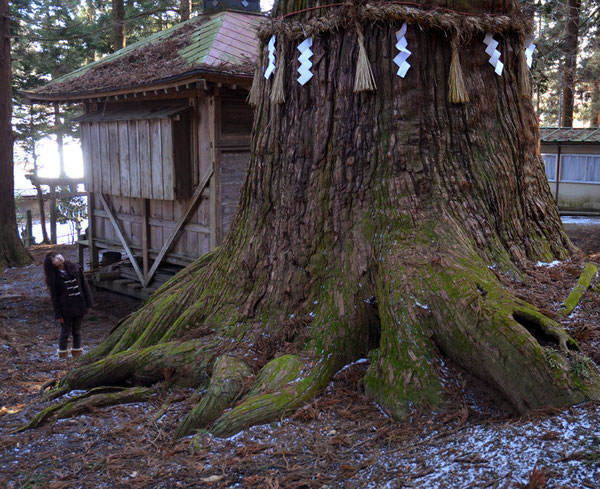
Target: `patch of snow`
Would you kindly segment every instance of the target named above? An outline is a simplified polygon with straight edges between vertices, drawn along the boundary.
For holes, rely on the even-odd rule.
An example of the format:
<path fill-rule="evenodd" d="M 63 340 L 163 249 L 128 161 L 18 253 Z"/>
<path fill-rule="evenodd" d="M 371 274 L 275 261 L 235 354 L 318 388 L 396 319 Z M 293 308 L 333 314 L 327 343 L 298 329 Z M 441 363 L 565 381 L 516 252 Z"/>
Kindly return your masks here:
<path fill-rule="evenodd" d="M 556 469 L 551 477 L 552 487 L 561 487 L 566 484 L 570 487 L 583 487 L 599 488 L 600 466 L 587 464 L 582 459 L 564 460 L 565 455 L 583 450 L 594 433 L 600 407 L 569 415 L 569 411 L 553 417 L 504 424 L 486 425 L 470 425 L 457 434 L 442 441 L 433 436 L 425 437 L 404 452 L 398 452 L 387 470 L 423 474 L 418 479 L 418 488 L 456 487 L 474 487 L 484 481 L 514 479 L 526 483 L 533 467 Z"/>
<path fill-rule="evenodd" d="M 538 261 L 536 264 L 537 267 L 543 267 L 552 268 L 560 264 L 561 263 L 559 260 L 555 260 L 551 262 L 544 262 Z"/>
<path fill-rule="evenodd" d="M 389 414 L 377 403 L 375 401 L 374 404 L 382 415 L 387 418 L 390 418 Z"/>
<path fill-rule="evenodd" d="M 349 368 L 355 365 L 364 363 L 368 363 L 370 361 L 366 358 L 361 358 L 341 368 L 335 375 L 337 375 Z"/>
<path fill-rule="evenodd" d="M 561 220 L 563 224 L 587 225 L 600 225 L 600 217 L 590 216 L 561 216 Z"/>

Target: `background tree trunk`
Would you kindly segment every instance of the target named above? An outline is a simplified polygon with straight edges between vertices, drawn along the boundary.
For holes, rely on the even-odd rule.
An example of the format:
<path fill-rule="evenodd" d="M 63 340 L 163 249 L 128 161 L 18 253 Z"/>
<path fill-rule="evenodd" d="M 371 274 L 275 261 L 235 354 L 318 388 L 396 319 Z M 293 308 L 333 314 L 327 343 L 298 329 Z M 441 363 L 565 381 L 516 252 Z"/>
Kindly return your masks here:
<path fill-rule="evenodd" d="M 92 26 L 95 22 L 96 18 L 96 8 L 93 0 L 86 0 L 86 19 Z M 96 61 L 96 57 L 95 48 L 93 42 L 89 41 L 86 44 L 86 64 L 90 64 Z"/>
<path fill-rule="evenodd" d="M 112 0 L 112 15 L 113 35 L 112 37 L 113 51 L 117 51 L 125 46 L 125 39 L 126 33 L 124 20 L 125 18 L 124 0 Z"/>
<path fill-rule="evenodd" d="M 192 7 L 192 3 L 191 0 L 180 0 L 180 17 L 181 21 L 184 21 L 189 20 Z"/>
<path fill-rule="evenodd" d="M 12 110 L 10 30 L 8 0 L 0 0 L 0 151 L 0 269 L 10 266 L 19 266 L 32 262 L 19 237 L 16 220 L 14 194 L 13 139 L 11 120 Z"/>
<path fill-rule="evenodd" d="M 259 67 L 252 90 L 258 93 L 251 158 L 236 217 L 221 247 L 197 261 L 157 291 L 138 313 L 124 321 L 104 343 L 82 360 L 89 363 L 72 372 L 62 381 L 63 390 L 109 384 L 139 377 L 138 369 L 150 355 L 161 359 L 152 381 L 172 358 L 189 367 L 187 354 L 176 350 L 194 345 L 196 369 L 204 366 L 212 380 L 202 385 L 213 396 L 228 377 L 233 399 L 247 371 L 231 358 L 242 360 L 253 378 L 252 387 L 232 409 L 206 399 L 181 425 L 178 435 L 206 425 L 215 435 L 227 436 L 250 424 L 276 419 L 305 403 L 322 390 L 340 367 L 367 355 L 371 362 L 364 383 L 366 392 L 394 417 L 402 417 L 414 408 L 427 409 L 442 405 L 442 358 L 455 362 L 497 388 L 521 411 L 548 405 L 565 405 L 600 396 L 600 378 L 593 367 L 580 374 L 577 344 L 554 322 L 507 291 L 496 274 L 518 276 L 527 263 L 567 258 L 573 248 L 564 232 L 548 186 L 539 152 L 539 133 L 531 100 L 523 101 L 518 86 L 523 21 L 512 1 L 451 2 L 452 6 L 472 12 L 509 13 L 512 23 L 495 34 L 506 70 L 496 76 L 482 41 L 487 28 L 486 18 L 435 10 L 407 10 L 395 4 L 314 9 L 268 23 L 261 32 L 263 54 L 271 33 L 276 33 L 276 60 L 283 73 L 284 104 L 271 102 L 272 79 L 266 82 Z M 456 105 L 448 101 L 452 33 L 460 33 L 460 56 L 469 103 Z M 366 50 L 377 86 L 375 91 L 354 93 L 359 45 L 356 24 L 362 25 Z M 312 78 L 304 87 L 297 82 L 298 46 L 307 35 L 313 35 Z M 406 18 L 410 69 L 405 79 L 396 76 L 396 33 Z M 280 15 L 315 6 L 316 2 L 284 1 L 274 9 Z"/>
<path fill-rule="evenodd" d="M 576 82 L 577 60 L 579 37 L 579 20 L 580 16 L 581 0 L 568 0 L 566 16 L 567 20 L 565 28 L 564 45 L 564 72 L 562 98 L 562 117 L 561 126 L 566 127 L 573 127 L 574 101 Z"/>
<path fill-rule="evenodd" d="M 43 243 L 49 243 L 50 241 L 47 234 L 45 212 L 45 207 L 42 190 L 40 185 L 36 184 L 35 186 L 38 198 L 38 205 L 40 217 L 40 223 L 42 231 L 42 239 Z M 30 121 L 31 145 L 31 149 L 33 164 L 33 175 L 38 178 L 38 164 L 36 146 L 34 115 L 33 104 L 30 104 Z"/>

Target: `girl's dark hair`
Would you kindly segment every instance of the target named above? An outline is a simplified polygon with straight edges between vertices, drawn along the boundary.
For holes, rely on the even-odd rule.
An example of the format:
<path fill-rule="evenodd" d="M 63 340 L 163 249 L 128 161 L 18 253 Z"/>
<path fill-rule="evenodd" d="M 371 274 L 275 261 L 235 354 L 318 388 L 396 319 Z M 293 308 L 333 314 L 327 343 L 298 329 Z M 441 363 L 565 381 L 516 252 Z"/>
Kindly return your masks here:
<path fill-rule="evenodd" d="M 51 260 L 58 254 L 55 252 L 49 252 L 45 257 L 43 265 L 45 277 L 45 282 L 48 288 L 51 289 L 53 288 L 55 277 L 55 268 Z"/>
<path fill-rule="evenodd" d="M 53 265 L 52 260 L 59 253 L 53 252 L 49 252 L 45 257 L 43 265 L 45 277 L 45 282 L 49 289 L 52 289 L 54 285 L 56 276 L 56 267 Z M 64 264 L 65 270 L 67 274 L 73 277 L 77 275 L 79 268 L 77 264 L 69 261 L 65 260 Z"/>

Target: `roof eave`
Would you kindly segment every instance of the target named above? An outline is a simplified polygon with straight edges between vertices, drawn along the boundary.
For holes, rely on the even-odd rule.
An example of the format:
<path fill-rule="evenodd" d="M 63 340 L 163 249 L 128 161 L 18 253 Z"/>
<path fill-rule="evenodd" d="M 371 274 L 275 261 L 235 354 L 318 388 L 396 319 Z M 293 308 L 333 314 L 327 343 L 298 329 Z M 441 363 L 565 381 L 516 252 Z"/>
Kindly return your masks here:
<path fill-rule="evenodd" d="M 540 133 L 541 144 L 580 145 L 596 145 L 600 144 L 600 127 L 581 128 L 561 127 L 542 127 Z"/>
<path fill-rule="evenodd" d="M 246 74 L 224 73 L 221 71 L 212 70 L 204 68 L 200 68 L 179 75 L 157 80 L 149 84 L 144 84 L 125 87 L 115 87 L 108 90 L 104 89 L 76 92 L 70 92 L 53 94 L 22 91 L 20 93 L 32 102 L 79 102 L 89 99 L 106 98 L 123 95 L 138 94 L 144 92 L 152 92 L 160 90 L 165 90 L 178 87 L 182 85 L 205 81 L 230 85 L 234 85 L 246 89 L 250 88 L 252 81 L 252 75 Z"/>

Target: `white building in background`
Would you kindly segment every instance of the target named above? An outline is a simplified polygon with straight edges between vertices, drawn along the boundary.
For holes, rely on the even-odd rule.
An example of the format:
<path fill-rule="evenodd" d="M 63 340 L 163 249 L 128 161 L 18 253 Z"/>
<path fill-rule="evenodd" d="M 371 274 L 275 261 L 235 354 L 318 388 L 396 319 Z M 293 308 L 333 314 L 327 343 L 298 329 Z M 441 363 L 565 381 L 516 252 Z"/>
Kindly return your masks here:
<path fill-rule="evenodd" d="M 541 128 L 541 152 L 545 165 L 546 173 L 551 190 L 561 212 L 566 213 L 600 213 L 600 127 L 594 128 Z"/>

